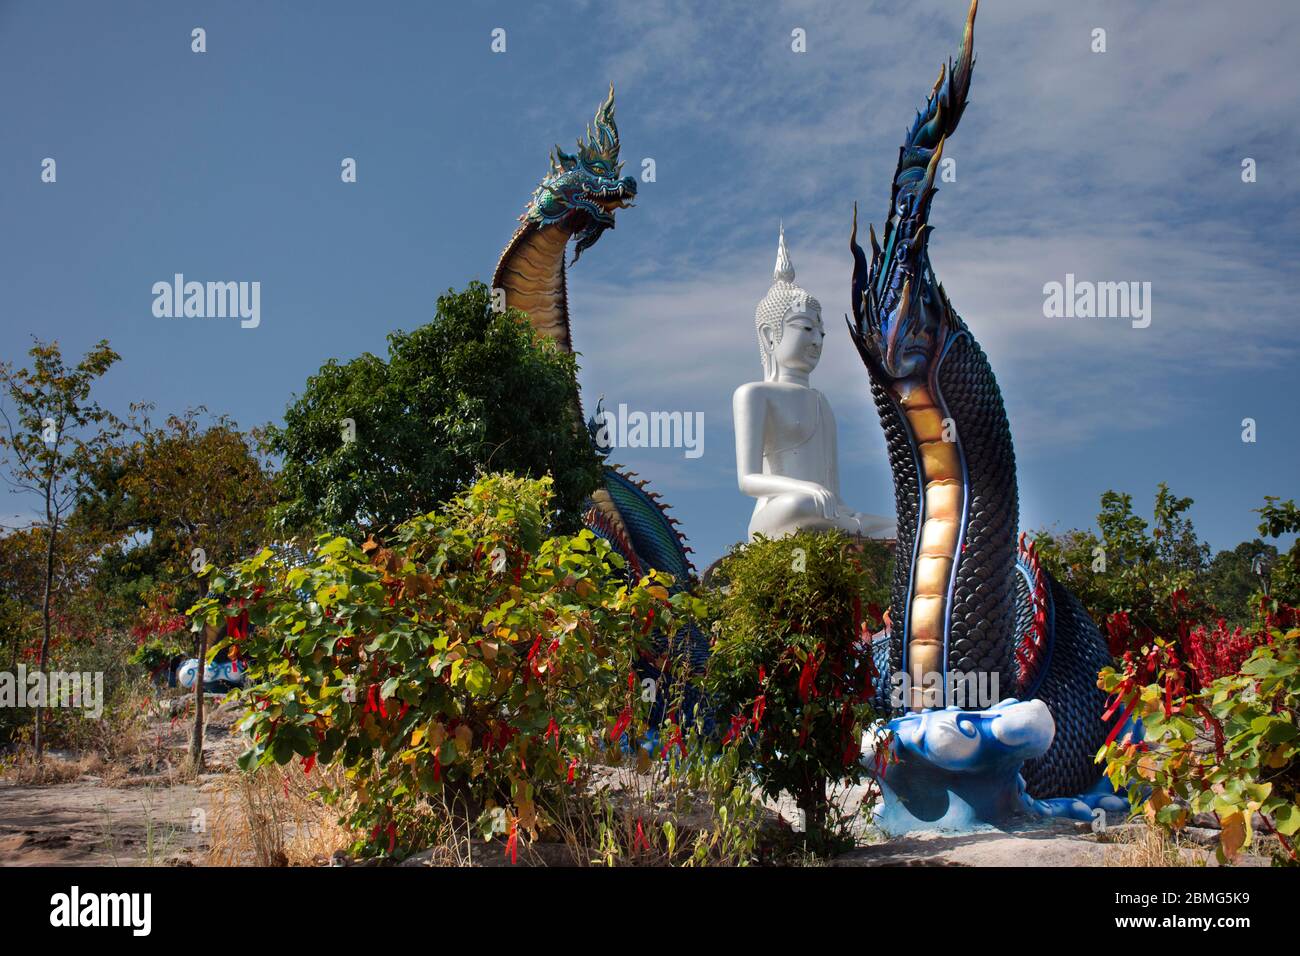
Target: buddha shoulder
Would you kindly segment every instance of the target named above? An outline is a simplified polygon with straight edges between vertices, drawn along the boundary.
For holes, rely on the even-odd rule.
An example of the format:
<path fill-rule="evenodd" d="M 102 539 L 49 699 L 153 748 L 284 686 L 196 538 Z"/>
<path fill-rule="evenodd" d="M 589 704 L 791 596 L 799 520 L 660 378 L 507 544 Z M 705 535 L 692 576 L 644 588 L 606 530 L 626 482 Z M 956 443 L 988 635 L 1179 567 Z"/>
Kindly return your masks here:
<path fill-rule="evenodd" d="M 752 409 L 760 407 L 766 403 L 769 395 L 773 392 L 775 383 L 757 381 L 743 384 L 736 389 L 733 396 L 733 408 L 744 408 Z"/>

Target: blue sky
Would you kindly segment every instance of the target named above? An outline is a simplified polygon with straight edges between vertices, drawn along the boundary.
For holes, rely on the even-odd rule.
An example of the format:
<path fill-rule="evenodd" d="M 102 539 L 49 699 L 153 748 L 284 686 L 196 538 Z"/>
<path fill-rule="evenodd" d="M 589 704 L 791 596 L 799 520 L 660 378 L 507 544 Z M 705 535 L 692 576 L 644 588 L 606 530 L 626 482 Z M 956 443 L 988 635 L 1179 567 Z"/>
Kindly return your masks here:
<path fill-rule="evenodd" d="M 799 281 L 823 301 L 830 338 L 813 383 L 829 395 L 839 420 L 843 496 L 862 511 L 892 510 L 890 476 L 864 373 L 838 318 L 848 307 L 850 204 L 879 226 L 902 132 L 960 37 L 965 1 L 496 3 L 84 2 L 0 0 L 0 302 L 0 357 L 21 361 L 34 333 L 76 353 L 105 336 L 125 359 L 103 382 L 100 398 L 115 411 L 147 398 L 165 412 L 200 404 L 249 426 L 275 419 L 324 359 L 384 351 L 386 334 L 428 321 L 439 292 L 487 278 L 556 142 L 570 148 L 613 80 L 627 171 L 652 156 L 658 177 L 568 276 L 585 403 L 705 413 L 705 455 L 693 460 L 670 448 L 617 453 L 670 501 L 703 566 L 744 535 L 752 503 L 736 490 L 730 393 L 760 375 L 752 311 L 770 282 L 778 221 L 783 219 Z M 978 17 L 972 103 L 947 151 L 958 171 L 936 199 L 931 260 L 950 297 L 994 361 L 1016 440 L 1024 528 L 1088 526 L 1106 488 L 1132 492 L 1145 514 L 1159 480 L 1193 499 L 1197 530 L 1218 549 L 1252 536 L 1263 495 L 1295 496 L 1300 434 L 1293 383 L 1300 347 L 1294 262 L 1300 243 L 1300 89 L 1289 79 L 1300 40 L 1300 11 L 1288 0 L 1051 3 L 986 0 Z M 179 271 L 191 279 L 261 281 L 262 324 L 153 318 L 151 286 Z M 1088 280 L 1152 282 L 1152 323 L 1043 317 L 1043 285 L 1069 273 Z M 356 157 L 359 182 L 340 183 L 342 157 Z M 205 27 L 209 52 L 191 53 L 190 30 Z M 58 183 L 39 181 L 44 157 L 57 160 Z M 1258 182 L 1241 182 L 1242 158 L 1257 160 Z M 1257 420 L 1258 442 L 1240 441 L 1244 417 Z M 1093 28 L 1107 30 L 1107 52 L 1090 52 Z M 491 53 L 491 30 L 506 29 L 507 52 Z M 807 31 L 807 53 L 791 52 L 792 29 Z"/>

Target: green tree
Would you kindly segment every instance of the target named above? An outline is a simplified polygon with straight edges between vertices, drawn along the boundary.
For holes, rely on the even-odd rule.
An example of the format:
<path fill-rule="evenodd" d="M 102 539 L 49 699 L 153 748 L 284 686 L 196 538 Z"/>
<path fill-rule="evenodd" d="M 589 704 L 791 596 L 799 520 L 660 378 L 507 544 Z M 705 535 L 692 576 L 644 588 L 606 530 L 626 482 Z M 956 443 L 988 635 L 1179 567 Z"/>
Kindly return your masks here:
<path fill-rule="evenodd" d="M 282 458 L 283 503 L 276 511 L 277 524 L 285 531 L 324 530 L 359 538 L 366 531 L 381 532 L 451 499 L 483 470 L 508 471 L 535 478 L 552 475 L 560 530 L 576 530 L 584 502 L 598 484 L 601 473 L 587 436 L 575 426 L 576 365 L 574 359 L 535 335 L 520 311 L 492 312 L 488 289 L 477 281 L 462 292 L 440 296 L 434 321 L 410 333 L 391 333 L 387 361 L 368 353 L 344 364 L 331 360 L 309 379 L 304 393 L 287 409 L 283 425 L 269 431 L 270 448 Z"/>
<path fill-rule="evenodd" d="M 91 463 L 110 445 L 121 428 L 115 417 L 90 398 L 93 385 L 120 357 L 103 339 L 90 349 L 76 366 L 67 365 L 57 342 L 35 341 L 30 351 L 31 367 L 15 368 L 10 362 L 0 363 L 0 386 L 13 411 L 0 407 L 3 426 L 0 439 L 11 489 L 39 498 L 39 516 L 32 523 L 44 536 L 41 611 L 41 645 L 38 666 L 48 676 L 53 606 L 57 581 L 55 559 L 64 522 L 84 488 Z M 44 755 L 43 708 L 38 702 L 34 719 L 34 748 L 38 761 Z"/>
<path fill-rule="evenodd" d="M 1256 567 L 1256 560 L 1261 558 L 1265 567 L 1275 567 L 1278 556 L 1278 548 L 1256 537 L 1251 541 L 1239 543 L 1235 548 L 1218 552 L 1209 563 L 1202 582 L 1204 595 L 1229 625 L 1248 625 L 1254 618 L 1257 610 L 1255 597 L 1261 586 L 1261 578 Z"/>
<path fill-rule="evenodd" d="M 42 529 L 29 527 L 9 531 L 0 536 L 0 647 L 5 655 L 2 659 L 10 671 L 14 670 L 23 649 L 32 646 L 40 632 L 40 613 L 44 583 L 42 574 L 46 544 Z"/>
<path fill-rule="evenodd" d="M 1300 608 L 1300 538 L 1298 538 L 1287 553 L 1280 555 L 1268 571 L 1270 582 L 1269 595 L 1277 604 Z M 1300 512 L 1293 499 L 1282 501 L 1278 497 L 1266 496 L 1266 505 L 1257 510 L 1262 520 L 1257 529 L 1262 535 L 1275 538 L 1288 534 L 1300 534 Z"/>
<path fill-rule="evenodd" d="M 202 407 L 169 417 L 158 427 L 149 419 L 150 405 L 137 405 L 132 408 L 131 440 L 107 450 L 99 459 L 97 495 L 83 497 L 83 509 L 118 534 L 127 536 L 147 553 L 143 562 L 174 590 L 174 606 L 184 607 L 206 594 L 207 579 L 195 573 L 208 564 L 225 565 L 255 552 L 263 541 L 268 511 L 274 500 L 273 478 L 268 463 L 260 456 L 258 434 L 241 432 L 232 419 L 218 415 L 205 422 Z M 191 747 L 191 762 L 201 767 L 203 730 L 203 681 L 195 681 L 195 716 Z M 209 629 L 200 631 L 197 653 L 201 663 L 206 657 L 206 642 L 213 632 Z"/>
<path fill-rule="evenodd" d="M 6 532 L 0 536 L 0 656 L 0 667 L 14 673 L 20 659 L 36 641 L 40 628 L 45 546 L 41 529 L 26 528 Z M 0 744 L 8 743 L 27 714 L 18 710 L 0 709 Z"/>
<path fill-rule="evenodd" d="M 1187 612 L 1184 604 L 1175 606 L 1174 594 L 1192 592 L 1208 565 L 1209 546 L 1198 540 L 1188 512 L 1194 501 L 1171 494 L 1163 481 L 1157 488 L 1151 524 L 1134 512 L 1132 495 L 1109 491 L 1103 493 L 1097 523 L 1098 531 L 1076 529 L 1060 535 L 1040 530 L 1035 536 L 1039 552 L 1048 570 L 1076 594 L 1099 625 L 1116 612 L 1127 612 L 1136 628 L 1147 628 L 1156 633 L 1173 633 Z"/>

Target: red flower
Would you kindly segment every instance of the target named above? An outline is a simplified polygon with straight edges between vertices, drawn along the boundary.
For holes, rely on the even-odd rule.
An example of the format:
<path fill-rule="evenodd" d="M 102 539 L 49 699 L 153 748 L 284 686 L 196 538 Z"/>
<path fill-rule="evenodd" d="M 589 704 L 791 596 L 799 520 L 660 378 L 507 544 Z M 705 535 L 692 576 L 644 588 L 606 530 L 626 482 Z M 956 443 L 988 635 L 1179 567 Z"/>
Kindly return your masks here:
<path fill-rule="evenodd" d="M 642 818 L 637 818 L 636 824 L 634 846 L 634 850 L 641 851 L 639 850 L 650 851 L 650 846 L 644 832 Z"/>
<path fill-rule="evenodd" d="M 740 738 L 742 732 L 748 721 L 743 715 L 736 715 L 731 718 L 731 726 L 724 737 L 722 742 L 724 746 Z"/>
<path fill-rule="evenodd" d="M 1109 649 L 1112 656 L 1117 657 L 1130 647 L 1133 634 L 1133 630 L 1126 612 L 1120 611 L 1108 616 L 1105 621 Z"/>
<path fill-rule="evenodd" d="M 1110 731 L 1104 743 L 1108 745 L 1114 741 L 1135 710 L 1139 699 L 1135 696 L 1131 703 L 1129 703 Z M 1103 715 L 1103 721 L 1110 718 L 1120 702 L 1119 697 Z"/>
<path fill-rule="evenodd" d="M 672 726 L 673 728 L 665 745 L 663 753 L 663 759 L 667 760 L 673 747 L 677 747 L 680 755 L 684 758 L 687 754 L 687 750 L 680 727 L 675 721 Z"/>
<path fill-rule="evenodd" d="M 621 713 L 615 723 L 610 732 L 610 741 L 617 741 L 621 736 L 630 724 L 632 717 L 632 711 L 630 706 L 626 706 Z"/>
<path fill-rule="evenodd" d="M 859 751 L 855 741 L 849 740 L 845 745 L 843 757 L 843 764 L 846 768 L 852 765 L 859 756 Z"/>
<path fill-rule="evenodd" d="M 364 710 L 366 713 L 377 711 L 386 719 L 388 715 L 382 696 L 377 696 L 378 685 L 371 684 L 368 689 L 366 706 Z"/>
<path fill-rule="evenodd" d="M 512 819 L 509 826 L 509 831 L 504 854 L 510 858 L 512 865 L 517 864 L 517 846 L 518 842 L 517 821 Z"/>
<path fill-rule="evenodd" d="M 249 616 L 247 610 L 241 610 L 238 615 L 226 617 L 226 634 L 233 640 L 242 640 L 248 637 L 248 632 Z"/>
<path fill-rule="evenodd" d="M 814 682 L 820 661 L 819 653 L 815 651 L 805 659 L 798 682 L 798 692 L 801 703 L 806 703 L 810 696 L 816 697 Z"/>
<path fill-rule="evenodd" d="M 1220 677 L 1236 674 L 1255 649 L 1268 640 L 1267 632 L 1247 633 L 1240 626 L 1229 631 L 1224 620 L 1220 618 L 1209 633 L 1203 625 L 1192 630 L 1186 642 L 1190 666 L 1201 685 L 1207 684 Z"/>
<path fill-rule="evenodd" d="M 892 753 L 892 749 L 890 744 L 883 741 L 878 741 L 875 747 L 874 756 L 875 772 L 878 777 L 883 774 L 891 761 Z"/>

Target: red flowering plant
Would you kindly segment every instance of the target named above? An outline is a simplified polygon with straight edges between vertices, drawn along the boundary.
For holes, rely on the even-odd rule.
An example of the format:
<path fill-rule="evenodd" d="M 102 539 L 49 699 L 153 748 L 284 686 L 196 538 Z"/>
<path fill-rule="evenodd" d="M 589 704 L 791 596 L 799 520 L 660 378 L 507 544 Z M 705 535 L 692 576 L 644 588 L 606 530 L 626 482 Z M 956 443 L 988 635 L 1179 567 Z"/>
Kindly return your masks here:
<path fill-rule="evenodd" d="M 1098 684 L 1112 696 L 1106 717 L 1140 717 L 1145 728 L 1142 741 L 1120 733 L 1118 724 L 1097 756 L 1115 786 L 1127 786 L 1132 805 L 1155 824 L 1177 832 L 1197 813 L 1214 813 L 1220 823 L 1219 860 L 1229 861 L 1253 841 L 1256 820 L 1279 839 L 1278 862 L 1300 863 L 1295 841 L 1300 825 L 1300 637 L 1295 610 L 1264 601 L 1255 632 L 1228 631 L 1221 621 L 1211 633 L 1198 627 L 1182 642 L 1160 639 L 1124 653 L 1118 666 L 1102 669 Z"/>
<path fill-rule="evenodd" d="M 1200 624 L 1192 630 L 1187 641 L 1190 666 L 1203 684 L 1239 673 L 1242 666 L 1260 644 L 1267 643 L 1269 639 L 1268 631 L 1264 629 L 1250 631 L 1239 625 L 1230 629 L 1223 618 L 1219 618 L 1211 629 Z"/>
<path fill-rule="evenodd" d="M 167 585 L 155 585 L 144 594 L 142 604 L 130 629 L 136 645 L 129 658 L 130 662 L 144 667 L 155 675 L 167 666 L 173 657 L 187 653 L 193 654 L 193 644 L 189 632 L 189 620 L 183 612 L 176 609 L 174 588 Z"/>
<path fill-rule="evenodd" d="M 622 584 L 622 559 L 590 531 L 549 538 L 551 483 L 489 474 L 448 506 L 400 525 L 384 542 L 322 537 L 305 566 L 292 567 L 267 550 L 212 579 L 211 594 L 191 611 L 196 626 L 222 624 L 230 606 L 241 606 L 252 627 L 240 628 L 240 652 L 249 662 L 248 713 L 240 726 L 253 741 L 238 763 L 244 770 L 300 758 L 306 771 L 316 763 L 342 763 L 352 783 L 347 792 L 333 792 L 346 824 L 359 831 L 358 853 L 403 855 L 428 837 L 431 808 L 450 808 L 485 835 L 503 834 L 507 856 L 517 858 L 520 841 L 537 836 L 549 826 L 543 808 L 557 791 L 583 785 L 591 763 L 646 715 L 631 669 L 654 624 L 667 628 L 692 599 L 684 594 L 670 597 L 663 578 L 650 575 L 631 588 Z"/>
<path fill-rule="evenodd" d="M 859 783 L 866 774 L 859 762 L 863 730 L 877 717 L 871 703 L 876 675 L 868 645 L 860 636 L 880 627 L 880 605 L 885 599 L 889 554 L 883 545 L 869 541 L 857 545 L 841 534 L 802 533 L 777 540 L 758 539 L 731 552 L 718 571 L 722 584 L 716 598 L 716 637 L 705 680 L 709 699 L 723 728 L 723 746 L 740 749 L 766 795 L 775 798 L 785 790 L 802 810 L 810 849 L 830 853 L 843 838 L 843 827 L 828 796 L 828 786 L 839 781 Z"/>

